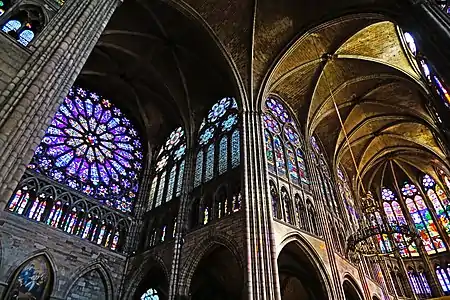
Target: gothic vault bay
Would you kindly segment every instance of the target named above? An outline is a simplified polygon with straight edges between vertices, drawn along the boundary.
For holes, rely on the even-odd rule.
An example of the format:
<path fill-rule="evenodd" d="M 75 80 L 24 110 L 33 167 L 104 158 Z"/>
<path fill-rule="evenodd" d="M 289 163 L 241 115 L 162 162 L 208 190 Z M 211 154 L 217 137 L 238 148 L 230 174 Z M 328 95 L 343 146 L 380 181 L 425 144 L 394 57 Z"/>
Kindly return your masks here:
<path fill-rule="evenodd" d="M 444 299 L 450 291 L 450 0 L 277 0 L 0 0 L 0 300 L 339 300 Z"/>

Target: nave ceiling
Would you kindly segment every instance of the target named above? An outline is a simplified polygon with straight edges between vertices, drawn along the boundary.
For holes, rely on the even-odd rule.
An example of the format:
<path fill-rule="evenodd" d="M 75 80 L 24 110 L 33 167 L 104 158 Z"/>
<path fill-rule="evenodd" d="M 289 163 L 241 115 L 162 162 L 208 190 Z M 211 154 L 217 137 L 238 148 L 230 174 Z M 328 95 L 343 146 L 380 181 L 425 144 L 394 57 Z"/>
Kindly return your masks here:
<path fill-rule="evenodd" d="M 321 142 L 326 156 L 332 165 L 341 165 L 355 182 L 357 174 L 354 165 L 356 163 L 366 188 L 374 171 L 388 159 L 394 158 L 402 163 L 414 165 L 419 169 L 428 170 L 431 162 L 443 165 L 447 157 L 435 138 L 440 136 L 435 117 L 430 112 L 426 105 L 428 96 L 417 65 L 403 40 L 401 31 L 391 22 L 377 15 L 363 14 L 338 19 L 311 30 L 299 38 L 285 53 L 270 74 L 265 94 L 275 93 L 288 103 L 308 136 L 316 135 Z M 354 158 L 348 147 L 350 142 Z"/>

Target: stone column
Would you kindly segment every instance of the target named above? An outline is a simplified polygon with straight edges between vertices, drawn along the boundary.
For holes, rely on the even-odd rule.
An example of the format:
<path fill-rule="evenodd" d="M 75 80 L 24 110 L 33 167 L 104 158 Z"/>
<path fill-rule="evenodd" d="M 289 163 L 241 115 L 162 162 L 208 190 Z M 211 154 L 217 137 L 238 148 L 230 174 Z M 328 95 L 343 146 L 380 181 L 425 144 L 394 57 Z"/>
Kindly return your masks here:
<path fill-rule="evenodd" d="M 337 267 L 335 254 L 333 250 L 335 248 L 333 244 L 333 233 L 331 233 L 331 227 L 329 223 L 328 213 L 324 201 L 326 199 L 326 195 L 324 195 L 323 190 L 319 187 L 322 183 L 321 178 L 318 173 L 319 171 L 319 165 L 318 158 L 313 156 L 318 154 L 311 155 L 315 152 L 310 146 L 310 137 L 306 133 L 307 149 L 307 157 L 306 161 L 311 179 L 311 186 L 314 197 L 314 201 L 317 218 L 317 223 L 319 227 L 319 233 L 324 240 L 325 245 L 330 264 L 332 274 L 330 274 L 331 294 L 329 296 L 336 300 L 345 299 L 342 285 L 341 285 L 339 273 Z M 314 161 L 314 164 L 310 163 Z"/>
<path fill-rule="evenodd" d="M 193 189 L 193 184 L 195 169 L 195 148 L 191 146 L 194 145 L 193 136 L 195 136 L 192 132 L 189 136 L 190 142 L 187 143 L 187 151 L 185 159 L 185 163 L 183 179 L 183 184 L 180 199 L 180 204 L 177 219 L 177 225 L 175 230 L 174 243 L 174 248 L 172 260 L 172 267 L 169 280 L 169 293 L 168 300 L 185 299 L 189 299 L 189 287 L 185 286 L 181 286 L 180 280 L 181 264 L 181 254 L 185 235 L 188 230 L 187 226 L 189 226 L 190 196 Z"/>
<path fill-rule="evenodd" d="M 267 173 L 265 168 L 266 164 L 265 147 L 261 114 L 256 109 L 243 112 L 242 153 L 243 151 L 242 170 L 244 183 L 243 190 L 244 207 L 246 219 L 247 265 L 247 276 L 248 300 L 277 300 L 281 299 L 278 275 L 278 270 L 276 248 L 272 225 L 270 200 L 268 198 L 269 193 Z"/>
<path fill-rule="evenodd" d="M 49 23 L 30 49 L 32 54 L 17 75 L 0 95 L 0 170 L 0 210 L 4 209 L 8 201 L 26 168 L 61 102 L 78 75 L 107 23 L 120 2 L 119 0 L 80 0 L 67 2 Z"/>

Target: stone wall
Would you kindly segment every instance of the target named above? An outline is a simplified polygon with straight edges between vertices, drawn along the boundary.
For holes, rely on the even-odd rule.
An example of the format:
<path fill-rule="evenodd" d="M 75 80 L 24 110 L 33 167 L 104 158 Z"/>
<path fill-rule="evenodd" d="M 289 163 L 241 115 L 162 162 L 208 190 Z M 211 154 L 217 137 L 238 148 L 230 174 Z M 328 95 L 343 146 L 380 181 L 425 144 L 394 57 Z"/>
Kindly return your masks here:
<path fill-rule="evenodd" d="M 84 299 L 117 299 L 122 282 L 126 258 L 122 255 L 111 251 L 91 243 L 78 237 L 72 236 L 58 229 L 51 228 L 47 225 L 35 222 L 11 213 L 0 211 L 0 246 L 1 250 L 0 271 L 0 298 L 5 295 L 9 283 L 12 279 L 14 273 L 21 264 L 36 255 L 43 254 L 49 259 L 53 270 L 53 286 L 51 294 L 51 299 L 65 299 L 70 290 L 71 299 L 77 299 L 74 295 L 93 295 L 93 297 Z M 88 285 L 84 284 L 90 277 L 95 283 Z"/>
<path fill-rule="evenodd" d="M 16 42 L 8 36 L 2 32 L 0 34 L 0 52 L 3 55 L 0 55 L 0 92 L 10 83 L 12 79 L 18 72 L 26 61 L 30 55 L 29 51 L 22 47 Z"/>
<path fill-rule="evenodd" d="M 84 275 L 76 281 L 68 293 L 67 300 L 79 300 L 102 299 L 106 299 L 106 292 L 105 285 L 103 281 L 101 273 L 97 270 L 92 270 Z"/>

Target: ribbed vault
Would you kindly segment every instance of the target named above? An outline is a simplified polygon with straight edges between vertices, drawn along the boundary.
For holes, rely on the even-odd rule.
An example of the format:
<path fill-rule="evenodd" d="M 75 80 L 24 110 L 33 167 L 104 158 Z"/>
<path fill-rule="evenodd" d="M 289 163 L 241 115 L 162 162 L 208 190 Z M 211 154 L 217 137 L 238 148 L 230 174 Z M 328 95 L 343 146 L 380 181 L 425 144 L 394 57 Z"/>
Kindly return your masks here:
<path fill-rule="evenodd" d="M 422 169 L 432 161 L 445 163 L 445 155 L 437 141 L 439 134 L 434 120 L 426 106 L 428 96 L 415 63 L 411 58 L 404 44 L 401 31 L 393 23 L 373 14 L 364 14 L 338 19 L 320 26 L 308 32 L 298 39 L 281 58 L 270 75 L 265 94 L 274 93 L 282 97 L 296 113 L 299 121 L 303 125 L 307 136 L 316 135 L 320 140 L 329 160 L 334 166 L 341 165 L 354 180 L 356 174 L 354 164 L 341 123 L 343 124 L 359 170 L 366 182 L 387 158 L 395 157 L 399 162 L 410 164 L 423 164 Z M 341 118 L 335 113 L 338 107 Z"/>
<path fill-rule="evenodd" d="M 102 93 L 128 112 L 141 125 L 142 133 L 147 136 L 151 143 L 160 144 L 175 127 L 181 125 L 189 127 L 200 122 L 211 105 L 224 96 L 234 96 L 234 89 L 226 60 L 214 40 L 198 21 L 183 14 L 169 4 L 162 1 L 146 1 L 130 0 L 124 1 L 114 14 L 89 58 L 79 78 L 80 83 Z"/>

